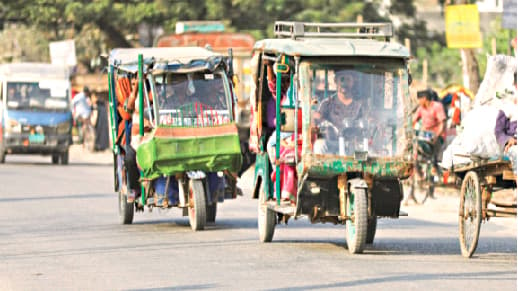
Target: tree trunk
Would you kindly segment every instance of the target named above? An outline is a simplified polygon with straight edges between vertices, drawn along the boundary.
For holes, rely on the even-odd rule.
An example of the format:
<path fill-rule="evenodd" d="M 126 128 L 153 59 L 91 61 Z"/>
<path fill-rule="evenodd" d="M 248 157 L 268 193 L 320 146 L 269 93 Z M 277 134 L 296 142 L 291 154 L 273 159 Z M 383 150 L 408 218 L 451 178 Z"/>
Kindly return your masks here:
<path fill-rule="evenodd" d="M 120 48 L 129 48 L 133 47 L 126 39 L 122 33 L 117 28 L 113 26 L 102 17 L 101 17 L 95 21 L 100 30 L 104 32 L 106 34 L 111 47 L 115 48 L 119 47 Z"/>

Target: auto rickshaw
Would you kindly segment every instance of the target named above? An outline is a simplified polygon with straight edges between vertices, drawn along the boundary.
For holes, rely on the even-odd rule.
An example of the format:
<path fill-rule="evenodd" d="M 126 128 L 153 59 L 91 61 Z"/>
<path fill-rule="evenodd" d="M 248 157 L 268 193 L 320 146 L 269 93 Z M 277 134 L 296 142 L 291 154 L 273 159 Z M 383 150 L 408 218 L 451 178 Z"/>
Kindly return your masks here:
<path fill-rule="evenodd" d="M 409 177 L 413 168 L 412 149 L 411 105 L 409 95 L 407 62 L 410 54 L 405 47 L 389 40 L 392 35 L 391 23 L 307 23 L 278 21 L 274 27 L 275 39 L 264 39 L 255 44 L 252 61 L 254 85 L 251 96 L 251 127 L 250 148 L 257 154 L 253 197 L 258 199 L 258 228 L 260 242 L 271 242 L 276 224 L 287 222 L 290 217 L 297 218 L 307 216 L 312 223 L 323 222 L 345 224 L 347 245 L 350 253 L 362 253 L 365 245 L 374 241 L 378 217 L 397 218 L 405 213 L 399 211 L 403 195 L 401 180 Z M 355 108 L 361 108 L 362 113 L 347 109 L 347 113 L 334 112 L 341 106 L 348 108 L 345 103 L 337 106 L 346 93 L 348 89 L 347 102 L 356 102 Z M 275 98 L 275 126 L 269 126 L 273 94 L 286 97 Z M 274 81 L 267 78 L 270 64 L 274 70 Z M 273 147 L 274 154 L 269 157 L 268 149 Z M 355 83 L 345 90 L 346 83 Z M 346 73 L 351 79 L 341 78 Z M 288 87 L 282 84 L 287 80 Z"/>
<path fill-rule="evenodd" d="M 114 170 L 114 188 L 119 194 L 119 215 L 122 224 L 132 224 L 134 211 L 143 211 L 145 206 L 159 208 L 181 207 L 184 216 L 188 215 L 191 227 L 194 231 L 203 229 L 207 222 L 215 222 L 218 201 L 223 202 L 225 198 L 236 198 L 236 173 L 241 167 L 241 154 L 237 128 L 234 122 L 233 108 L 235 100 L 232 83 L 232 59 L 199 47 L 170 48 L 113 49 L 109 57 L 109 85 L 111 133 L 113 142 Z"/>

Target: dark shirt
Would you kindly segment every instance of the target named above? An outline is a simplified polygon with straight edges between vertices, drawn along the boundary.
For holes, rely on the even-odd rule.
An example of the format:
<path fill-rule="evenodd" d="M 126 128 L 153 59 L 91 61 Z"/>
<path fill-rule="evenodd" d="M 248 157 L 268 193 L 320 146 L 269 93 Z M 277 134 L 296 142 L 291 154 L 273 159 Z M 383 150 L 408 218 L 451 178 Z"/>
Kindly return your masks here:
<path fill-rule="evenodd" d="M 517 121 L 510 121 L 510 119 L 506 117 L 505 113 L 501 110 L 500 110 L 497 117 L 495 128 L 495 135 L 498 143 L 502 150 L 504 149 L 506 144 L 510 138 L 515 137 L 516 139 L 517 131 Z"/>
<path fill-rule="evenodd" d="M 329 121 L 336 126 L 341 127 L 345 119 L 353 120 L 357 120 L 361 116 L 362 112 L 362 107 L 360 102 L 354 101 L 348 105 L 343 104 L 336 95 L 323 101 L 320 106 L 318 111 L 321 115 L 321 118 Z"/>

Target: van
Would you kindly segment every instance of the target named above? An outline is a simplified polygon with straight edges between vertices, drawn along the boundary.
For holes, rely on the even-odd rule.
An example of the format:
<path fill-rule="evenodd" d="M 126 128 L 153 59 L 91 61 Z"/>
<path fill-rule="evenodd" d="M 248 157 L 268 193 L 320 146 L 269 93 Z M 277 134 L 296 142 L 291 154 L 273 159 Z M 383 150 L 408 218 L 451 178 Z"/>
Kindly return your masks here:
<path fill-rule="evenodd" d="M 71 88 L 68 69 L 63 66 L 44 63 L 13 63 L 0 65 L 0 163 L 4 163 L 6 154 L 33 154 L 50 155 L 53 164 L 68 164 L 69 158 L 69 147 L 71 143 L 72 115 L 70 96 Z"/>

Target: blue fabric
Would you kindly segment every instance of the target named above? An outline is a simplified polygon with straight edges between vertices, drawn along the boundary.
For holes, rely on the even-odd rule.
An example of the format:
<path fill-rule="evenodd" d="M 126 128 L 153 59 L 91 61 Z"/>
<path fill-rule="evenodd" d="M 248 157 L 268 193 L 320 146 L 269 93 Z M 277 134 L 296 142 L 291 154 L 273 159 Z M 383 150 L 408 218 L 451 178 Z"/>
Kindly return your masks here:
<path fill-rule="evenodd" d="M 179 199 L 179 193 L 178 182 L 173 175 L 172 177 L 171 175 L 170 180 L 168 187 L 167 196 L 170 202 L 170 203 L 174 204 L 178 203 Z M 166 192 L 165 190 L 166 182 L 167 178 L 162 176 L 154 180 L 154 183 L 155 191 L 159 197 L 164 196 Z"/>

